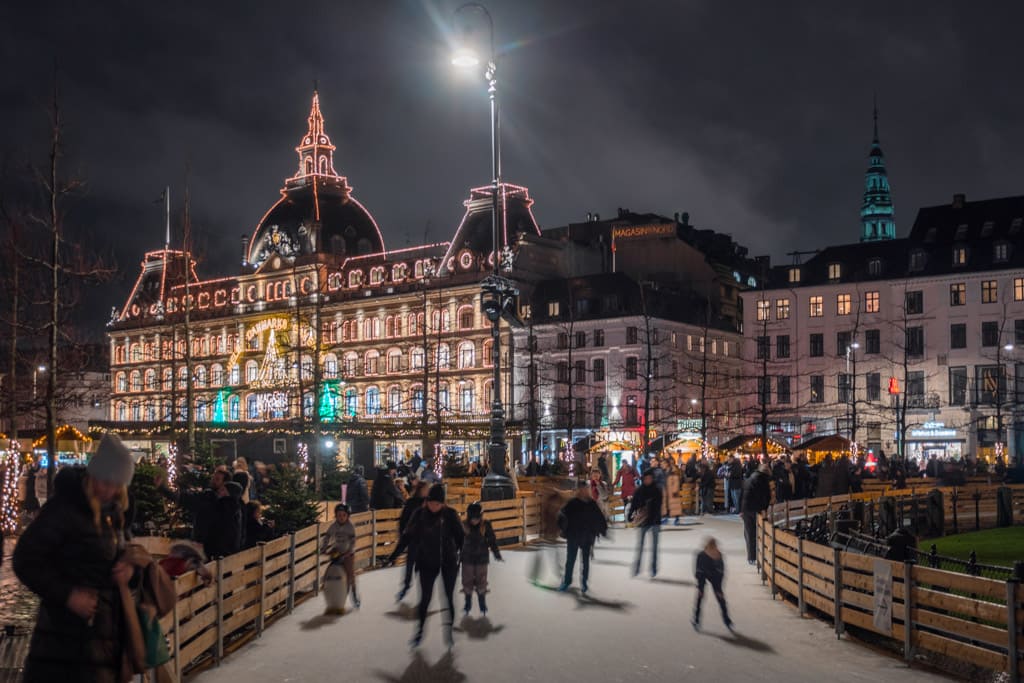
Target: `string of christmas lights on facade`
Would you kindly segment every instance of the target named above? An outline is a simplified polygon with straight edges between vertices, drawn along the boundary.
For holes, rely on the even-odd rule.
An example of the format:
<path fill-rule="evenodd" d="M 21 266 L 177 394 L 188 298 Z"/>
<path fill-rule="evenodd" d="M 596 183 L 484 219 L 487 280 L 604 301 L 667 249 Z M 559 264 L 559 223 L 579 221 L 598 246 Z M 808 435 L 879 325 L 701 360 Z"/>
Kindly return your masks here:
<path fill-rule="evenodd" d="M 297 452 L 299 460 L 299 466 L 304 476 L 308 478 L 309 470 L 309 450 L 307 444 L 301 441 L 297 446 Z"/>
<path fill-rule="evenodd" d="M 19 503 L 18 490 L 18 484 L 22 470 L 22 463 L 20 451 L 20 444 L 16 441 L 12 441 L 9 448 L 0 459 L 0 468 L 3 474 L 2 496 L 2 507 L 0 507 L 0 528 L 6 534 L 11 534 L 17 531 L 18 523 L 18 507 Z"/>
<path fill-rule="evenodd" d="M 178 447 L 176 443 L 171 443 L 168 450 L 167 479 L 168 486 L 174 487 L 177 475 L 177 470 L 176 463 L 178 455 Z"/>

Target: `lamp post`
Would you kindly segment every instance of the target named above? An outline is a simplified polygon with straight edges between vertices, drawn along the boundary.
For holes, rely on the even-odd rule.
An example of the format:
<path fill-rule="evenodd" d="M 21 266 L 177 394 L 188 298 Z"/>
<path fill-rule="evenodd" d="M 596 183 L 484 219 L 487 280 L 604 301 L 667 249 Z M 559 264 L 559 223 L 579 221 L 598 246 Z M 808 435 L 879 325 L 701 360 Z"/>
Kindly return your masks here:
<path fill-rule="evenodd" d="M 1004 399 L 1004 389 L 1006 382 L 1003 365 L 1002 351 L 1009 353 L 1013 351 L 1015 347 L 1011 342 L 1004 345 L 997 345 L 996 352 L 997 372 L 995 394 L 996 422 L 996 436 L 994 448 L 996 457 L 1003 456 L 1005 460 L 1010 460 L 1005 455 L 1005 445 L 1003 441 L 1003 414 L 1002 407 Z"/>
<path fill-rule="evenodd" d="M 516 318 L 511 308 L 519 292 L 510 281 L 501 275 L 502 250 L 500 224 L 501 161 L 499 107 L 497 97 L 497 76 L 493 18 L 487 8 L 479 3 L 472 2 L 461 5 L 455 12 L 455 17 L 473 10 L 486 16 L 489 33 L 490 54 L 484 73 L 490 105 L 492 169 L 492 273 L 481 283 L 482 295 L 482 309 L 492 326 L 493 396 L 490 419 L 490 438 L 488 448 L 489 473 L 483 484 L 482 499 L 510 499 L 514 494 L 512 483 L 507 474 L 507 454 L 505 412 L 502 401 L 501 379 L 500 323 L 503 317 L 513 323 Z M 482 63 L 477 51 L 467 44 L 458 45 L 453 55 L 452 64 L 464 68 L 473 68 Z"/>

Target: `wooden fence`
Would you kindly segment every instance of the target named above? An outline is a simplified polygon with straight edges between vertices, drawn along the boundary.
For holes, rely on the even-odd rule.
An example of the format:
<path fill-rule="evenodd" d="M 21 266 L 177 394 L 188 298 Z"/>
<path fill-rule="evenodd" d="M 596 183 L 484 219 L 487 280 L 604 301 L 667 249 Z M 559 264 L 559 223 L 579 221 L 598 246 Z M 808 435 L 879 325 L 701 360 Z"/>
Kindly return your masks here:
<path fill-rule="evenodd" d="M 779 593 L 792 597 L 802 616 L 810 609 L 832 618 L 838 638 L 849 624 L 901 643 L 905 659 L 911 663 L 917 651 L 926 651 L 990 670 L 1008 672 L 1012 680 L 1019 680 L 1024 643 L 1021 628 L 1024 623 L 1024 594 L 1017 580 L 1002 581 L 877 558 L 810 542 L 788 530 L 790 520 L 836 509 L 843 503 L 877 500 L 878 492 L 808 500 L 773 505 L 759 520 L 758 559 L 762 574 L 774 597 Z M 875 574 L 886 565 L 892 574 L 891 620 L 875 623 Z M 995 526 L 995 487 L 972 487 L 969 497 L 973 506 L 975 492 L 986 502 L 985 526 Z M 1015 518 L 1024 505 L 1024 487 L 1012 487 Z M 953 489 L 942 489 L 947 508 L 953 496 Z M 911 495 L 909 490 L 888 493 L 900 499 Z"/>
<path fill-rule="evenodd" d="M 303 529 L 230 556 L 211 561 L 207 566 L 214 578 L 207 586 L 194 571 L 174 579 L 178 600 L 173 610 L 160 621 L 170 647 L 173 670 L 184 676 L 218 662 L 246 642 L 259 635 L 278 617 L 291 612 L 295 605 L 319 592 L 322 575 L 330 558 L 320 552 L 328 522 L 322 521 Z M 374 568 L 393 551 L 398 540 L 397 522 L 401 511 L 396 509 L 361 513 L 350 517 L 357 531 L 356 567 L 365 570 Z M 540 534 L 540 499 L 534 496 L 505 501 L 484 502 L 483 509 L 501 543 L 522 545 Z M 161 537 L 135 539 L 156 555 L 165 555 L 175 540 Z M 462 515 L 466 504 L 451 505 Z"/>

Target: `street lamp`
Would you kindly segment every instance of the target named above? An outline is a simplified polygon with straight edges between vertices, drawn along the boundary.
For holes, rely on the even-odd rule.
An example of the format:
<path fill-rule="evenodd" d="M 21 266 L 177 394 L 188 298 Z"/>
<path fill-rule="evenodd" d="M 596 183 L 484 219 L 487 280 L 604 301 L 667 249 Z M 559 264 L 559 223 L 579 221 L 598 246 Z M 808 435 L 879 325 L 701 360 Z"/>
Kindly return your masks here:
<path fill-rule="evenodd" d="M 482 499 L 510 499 L 515 493 L 507 474 L 507 452 L 505 414 L 501 397 L 501 382 L 500 323 L 503 317 L 513 323 L 516 317 L 511 309 L 518 292 L 512 283 L 500 274 L 501 248 L 499 221 L 501 180 L 500 126 L 497 96 L 496 58 L 493 19 L 487 8 L 479 3 L 472 2 L 461 5 L 455 12 L 455 18 L 470 11 L 482 13 L 487 20 L 490 52 L 484 73 L 490 105 L 492 167 L 492 273 L 482 283 L 482 310 L 492 325 L 493 395 L 490 422 L 490 442 L 488 446 L 489 473 L 483 482 Z M 456 47 L 451 64 L 461 68 L 473 68 L 482 63 L 478 53 L 470 44 L 466 43 Z"/>
<path fill-rule="evenodd" d="M 860 343 L 854 340 L 846 347 L 846 372 L 849 392 L 847 404 L 848 414 L 848 427 L 850 435 L 851 449 L 855 448 L 856 442 L 856 423 L 857 419 L 856 406 L 856 357 L 854 352 L 860 348 Z M 851 371 L 851 362 L 852 364 L 852 374 Z"/>
<path fill-rule="evenodd" d="M 38 374 L 45 373 L 48 368 L 44 365 L 39 365 L 33 369 L 32 382 L 32 399 L 34 403 L 37 397 L 37 378 Z"/>

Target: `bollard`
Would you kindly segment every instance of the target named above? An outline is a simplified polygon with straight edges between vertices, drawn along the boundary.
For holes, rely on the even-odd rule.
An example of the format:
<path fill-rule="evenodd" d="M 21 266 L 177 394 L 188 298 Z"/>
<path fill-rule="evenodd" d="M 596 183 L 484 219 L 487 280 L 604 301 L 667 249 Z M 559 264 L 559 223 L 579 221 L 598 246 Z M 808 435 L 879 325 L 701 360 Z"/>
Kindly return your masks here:
<path fill-rule="evenodd" d="M 1013 500 L 1012 491 L 1009 487 L 1003 486 L 997 489 L 997 527 L 1007 527 L 1013 525 Z"/>
<path fill-rule="evenodd" d="M 937 537 L 944 535 L 945 529 L 944 504 L 944 497 L 942 491 L 938 489 L 934 489 L 928 493 L 926 500 L 927 526 L 928 536 Z"/>

